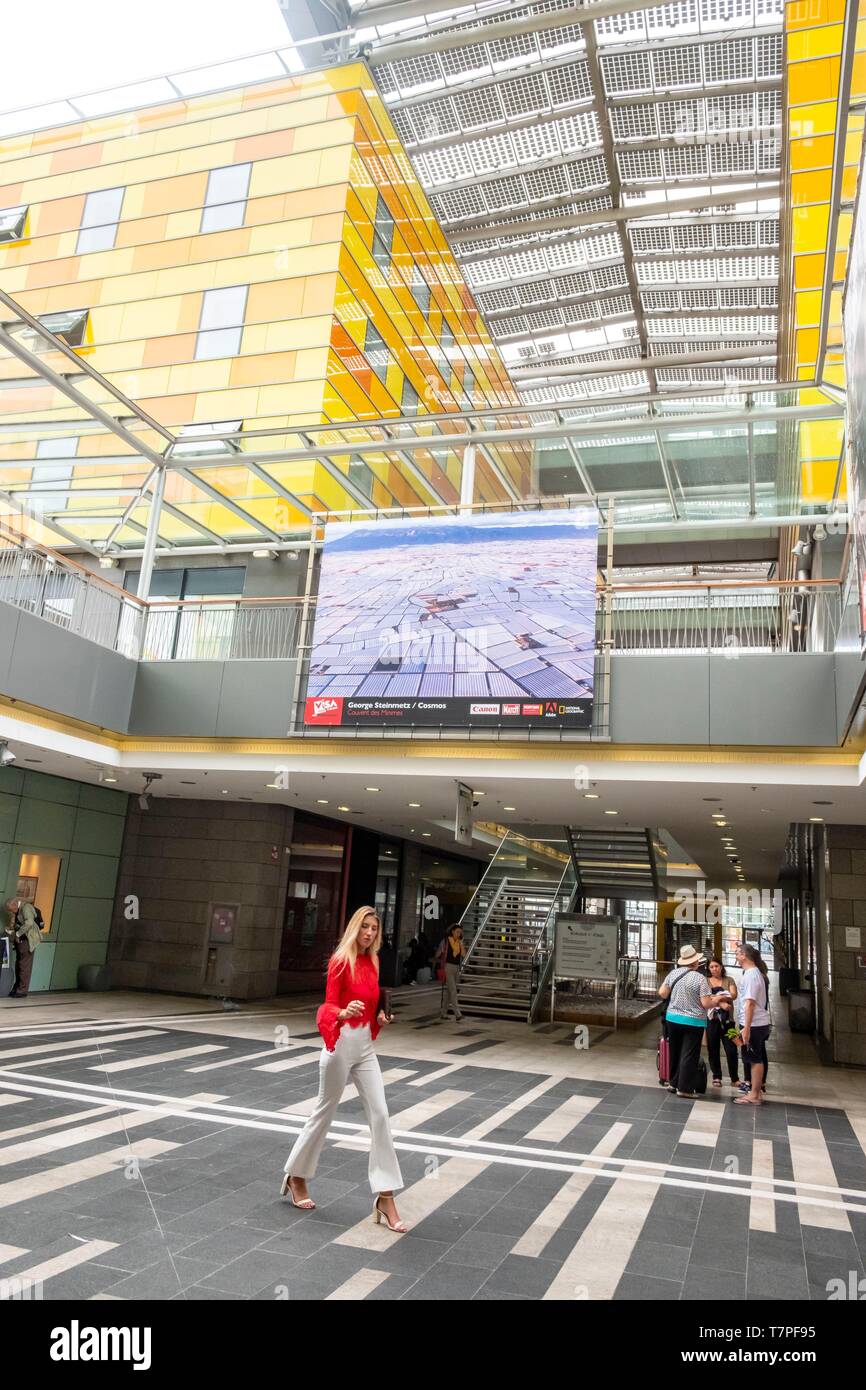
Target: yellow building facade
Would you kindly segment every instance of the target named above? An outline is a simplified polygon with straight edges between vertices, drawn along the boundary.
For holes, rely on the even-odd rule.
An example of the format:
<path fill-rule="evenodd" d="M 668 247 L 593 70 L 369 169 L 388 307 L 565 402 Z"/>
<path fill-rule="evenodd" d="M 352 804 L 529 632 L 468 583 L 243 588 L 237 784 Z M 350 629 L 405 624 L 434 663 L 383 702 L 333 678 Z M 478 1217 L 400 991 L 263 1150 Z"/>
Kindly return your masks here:
<path fill-rule="evenodd" d="M 173 433 L 238 432 L 237 450 L 223 468 L 208 470 L 207 484 L 279 534 L 307 524 L 306 512 L 459 501 L 460 453 L 416 454 L 411 472 L 376 454 L 336 461 L 337 476 L 315 460 L 264 463 L 266 478 L 244 465 L 243 454 L 292 450 L 303 443 L 302 427 L 517 404 L 517 395 L 364 64 L 345 65 L 0 141 L 0 287 L 62 337 L 116 387 Z M 96 544 L 105 541 L 150 469 L 115 438 L 71 430 L 67 448 L 77 533 Z M 23 429 L 0 444 L 4 480 L 23 483 L 59 433 L 37 426 L 76 417 L 76 409 L 6 357 L 0 364 L 6 408 Z M 195 482 L 189 471 L 168 477 L 161 535 L 178 544 L 198 539 L 185 516 L 233 541 L 256 539 L 252 527 Z M 478 457 L 476 500 L 508 500 L 502 480 Z M 529 493 L 529 454 L 517 449 L 504 462 L 512 488 Z M 105 481 L 110 458 L 117 503 L 74 497 L 74 488 Z M 140 532 L 126 526 L 114 536 L 119 544 L 140 544 Z M 55 369 L 69 371 L 69 361 L 43 349 L 41 354 Z M 133 526 L 146 524 L 144 503 L 129 514 Z M 146 441 L 161 450 L 166 445 L 155 430 Z"/>

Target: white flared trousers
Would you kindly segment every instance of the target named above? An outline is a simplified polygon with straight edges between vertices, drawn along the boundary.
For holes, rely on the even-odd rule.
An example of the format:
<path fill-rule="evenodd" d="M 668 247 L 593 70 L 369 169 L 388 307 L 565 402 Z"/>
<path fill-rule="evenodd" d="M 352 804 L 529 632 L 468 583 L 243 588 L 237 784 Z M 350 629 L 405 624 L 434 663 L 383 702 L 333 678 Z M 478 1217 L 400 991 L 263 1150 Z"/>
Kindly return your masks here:
<path fill-rule="evenodd" d="M 369 1025 L 354 1027 L 343 1025 L 334 1052 L 323 1049 L 320 1059 L 320 1080 L 316 1107 L 290 1153 L 284 1171 L 295 1177 L 309 1179 L 314 1176 L 327 1134 L 345 1088 L 350 1080 L 356 1086 L 364 1108 L 371 1135 L 369 1179 L 373 1193 L 394 1191 L 403 1187 L 402 1176 L 393 1143 L 381 1071 L 374 1049 Z"/>

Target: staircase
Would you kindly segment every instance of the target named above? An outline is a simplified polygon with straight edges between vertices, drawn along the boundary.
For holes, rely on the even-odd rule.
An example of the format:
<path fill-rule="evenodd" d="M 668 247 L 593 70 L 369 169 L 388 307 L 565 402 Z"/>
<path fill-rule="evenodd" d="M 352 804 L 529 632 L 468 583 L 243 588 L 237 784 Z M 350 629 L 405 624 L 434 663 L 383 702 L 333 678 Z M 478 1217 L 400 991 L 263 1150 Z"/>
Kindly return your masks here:
<path fill-rule="evenodd" d="M 655 833 L 649 829 L 631 829 L 624 827 L 611 830 L 598 830 L 568 826 L 566 832 L 575 869 L 577 895 L 581 897 L 617 899 L 658 899 L 664 895 L 660 887 L 659 864 L 661 856 Z"/>
<path fill-rule="evenodd" d="M 468 912 L 464 923 L 465 937 L 472 945 L 460 976 L 458 995 L 461 1013 L 527 1021 L 531 1001 L 532 957 L 558 892 L 559 880 L 532 880 L 506 877 L 500 880 L 495 890 L 476 897 L 472 905 L 472 922 Z"/>

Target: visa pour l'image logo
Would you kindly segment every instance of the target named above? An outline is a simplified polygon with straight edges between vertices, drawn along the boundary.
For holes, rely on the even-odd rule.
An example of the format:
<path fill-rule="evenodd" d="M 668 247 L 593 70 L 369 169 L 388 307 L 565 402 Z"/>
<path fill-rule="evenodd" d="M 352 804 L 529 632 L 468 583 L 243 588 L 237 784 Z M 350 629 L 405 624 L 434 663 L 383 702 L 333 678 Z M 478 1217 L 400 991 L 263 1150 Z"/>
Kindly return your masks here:
<path fill-rule="evenodd" d="M 322 725 L 326 724 L 339 725 L 342 719 L 343 705 L 343 697 L 311 697 L 306 700 L 305 709 L 305 723 Z"/>

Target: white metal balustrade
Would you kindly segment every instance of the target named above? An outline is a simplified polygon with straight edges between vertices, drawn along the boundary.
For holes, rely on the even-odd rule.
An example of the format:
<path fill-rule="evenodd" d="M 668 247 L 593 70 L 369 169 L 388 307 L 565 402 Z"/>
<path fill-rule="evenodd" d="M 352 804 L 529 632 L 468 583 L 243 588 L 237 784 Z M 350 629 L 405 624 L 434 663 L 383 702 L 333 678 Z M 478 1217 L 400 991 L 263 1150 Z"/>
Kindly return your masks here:
<path fill-rule="evenodd" d="M 134 597 L 103 581 L 98 576 L 51 553 L 0 537 L 0 600 L 50 622 L 56 626 L 134 659 L 138 656 L 145 608 Z"/>
<path fill-rule="evenodd" d="M 309 652 L 300 637 L 305 601 L 300 598 L 142 600 L 58 553 L 27 543 L 0 529 L 0 599 L 132 659 L 152 661 L 263 660 L 309 659 Z M 613 654 L 643 655 L 686 654 L 805 654 L 835 651 L 838 641 L 843 647 L 841 589 L 836 581 L 721 582 L 703 584 L 613 586 L 609 596 L 611 609 L 610 649 Z M 596 650 L 603 651 L 605 589 L 599 589 Z M 304 631 L 311 632 L 316 602 L 310 599 Z"/>
<path fill-rule="evenodd" d="M 148 605 L 141 659 L 153 661 L 181 660 L 186 661 L 214 661 L 252 659 L 285 659 L 297 656 L 299 603 L 284 599 L 255 601 L 219 599 L 165 604 L 156 601 Z"/>
<path fill-rule="evenodd" d="M 612 652 L 626 654 L 712 653 L 733 656 L 740 654 L 826 652 L 834 650 L 841 617 L 840 589 L 836 581 L 791 581 L 763 585 L 713 584 L 662 589 L 645 586 L 614 590 L 612 602 Z"/>

